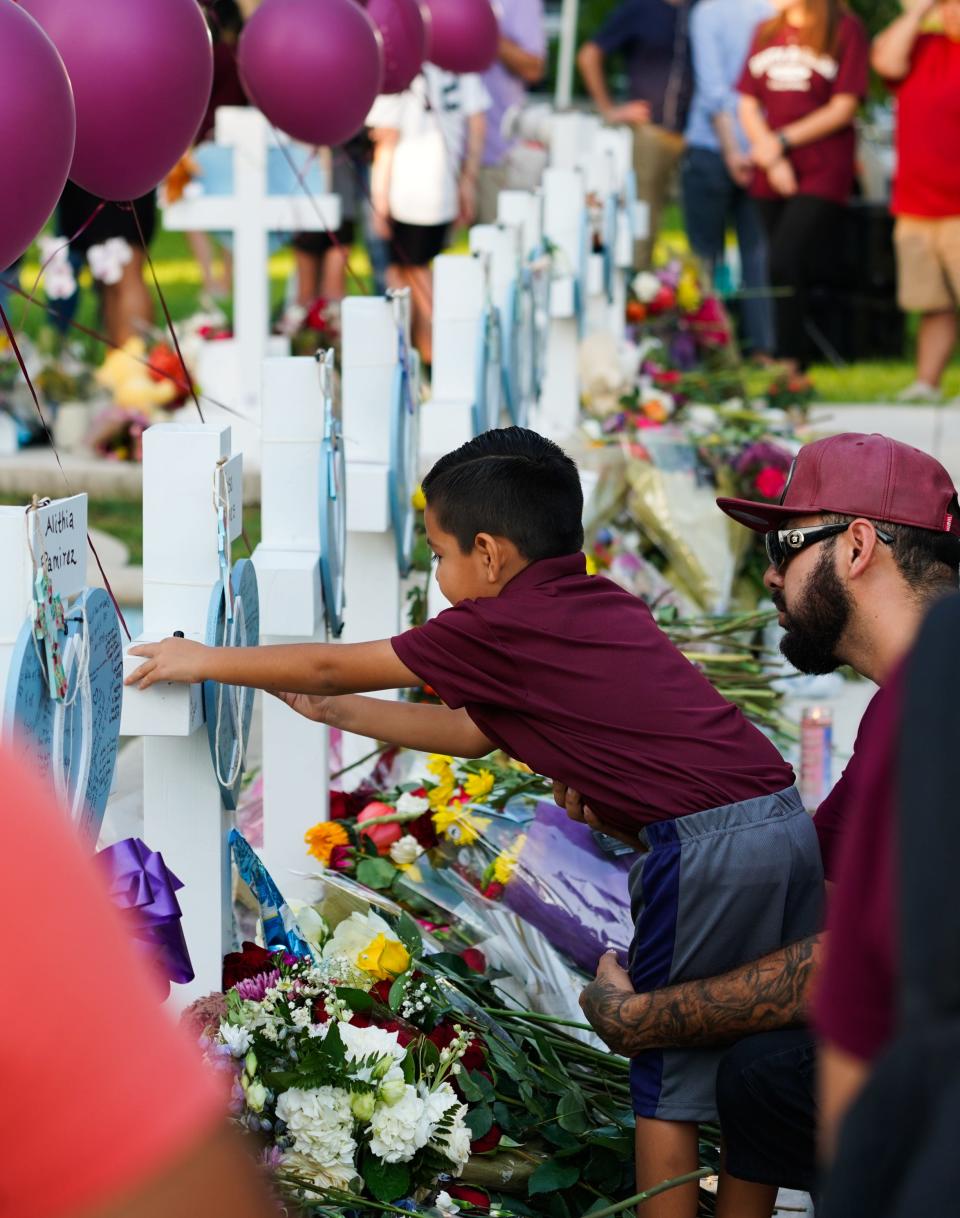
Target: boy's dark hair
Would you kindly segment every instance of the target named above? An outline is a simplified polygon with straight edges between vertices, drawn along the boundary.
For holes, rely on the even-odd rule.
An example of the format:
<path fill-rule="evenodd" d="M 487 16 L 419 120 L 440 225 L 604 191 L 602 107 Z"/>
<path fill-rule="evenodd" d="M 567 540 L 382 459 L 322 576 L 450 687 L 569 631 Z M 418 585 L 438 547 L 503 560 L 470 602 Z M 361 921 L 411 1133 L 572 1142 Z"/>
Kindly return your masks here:
<path fill-rule="evenodd" d="M 528 562 L 575 553 L 583 548 L 583 496 L 577 465 L 556 444 L 528 428 L 512 427 L 487 431 L 438 460 L 423 481 L 423 492 L 443 531 L 455 536 L 464 555 L 472 552 L 477 534 L 482 532 L 509 539 Z"/>

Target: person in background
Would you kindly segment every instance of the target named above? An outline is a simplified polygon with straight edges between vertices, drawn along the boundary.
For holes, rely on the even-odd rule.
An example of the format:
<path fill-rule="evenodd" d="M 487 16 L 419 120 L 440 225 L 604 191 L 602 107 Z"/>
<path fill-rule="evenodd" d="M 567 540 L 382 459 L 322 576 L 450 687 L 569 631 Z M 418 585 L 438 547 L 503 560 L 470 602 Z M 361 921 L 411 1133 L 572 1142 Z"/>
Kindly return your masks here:
<path fill-rule="evenodd" d="M 683 133 L 692 92 L 692 74 L 689 43 L 689 19 L 694 0 L 626 0 L 610 16 L 596 35 L 580 48 L 577 61 L 582 78 L 602 117 L 609 123 L 634 126 L 634 159 L 638 198 L 649 206 L 649 237 L 636 243 L 635 258 L 638 269 L 649 266 L 663 208 L 669 195 L 683 150 Z M 630 100 L 620 105 L 612 100 L 605 74 L 605 58 L 618 52 L 624 56 L 629 77 Z"/>
<path fill-rule="evenodd" d="M 378 234 L 391 240 L 391 263 L 388 279 L 391 287 L 410 287 L 413 308 L 413 340 L 427 366 L 432 364 L 432 261 L 448 245 L 454 224 L 468 226 L 476 217 L 477 181 L 485 138 L 489 95 L 478 74 L 455 75 L 427 63 L 405 93 L 378 97 L 368 117 L 374 143 L 371 191 Z"/>
<path fill-rule="evenodd" d="M 713 282 L 717 268 L 724 263 L 727 225 L 731 222 L 735 228 L 740 257 L 743 296 L 741 335 L 745 349 L 754 355 L 771 355 L 775 347 L 772 306 L 768 293 L 767 245 L 761 218 L 748 189 L 754 176 L 748 142 L 738 118 L 736 85 L 757 27 L 773 14 L 771 0 L 701 0 L 691 15 L 690 33 L 694 70 L 694 93 L 686 131 L 687 146 L 680 171 L 685 225 L 692 251 L 702 260 Z"/>
<path fill-rule="evenodd" d="M 768 235 L 771 283 L 775 293 L 777 355 L 803 368 L 809 351 L 805 322 L 809 286 L 828 276 L 836 257 L 845 209 L 853 188 L 856 138 L 853 119 L 868 86 L 869 44 L 865 26 L 838 0 L 773 0 L 779 15 L 758 29 L 738 85 L 740 118 L 748 139 L 755 170 L 751 191 L 758 203 Z"/>
<path fill-rule="evenodd" d="M 130 938 L 91 859 L 49 791 L 5 749 L 0 749 L 0 786 L 3 790 L 4 848 L 0 853 L 0 888 L 30 929 L 10 942 L 13 956 L 0 979 L 4 1037 L 0 1053 L 6 1101 L 0 1111 L 3 1169 L 0 1212 L 6 1218 L 132 1218 L 202 1215 L 206 1218 L 280 1218 L 252 1161 L 227 1125 L 225 1092 L 194 1046 L 160 1005 L 160 990 Z"/>
<path fill-rule="evenodd" d="M 501 6 L 498 60 L 482 77 L 491 99 L 487 120 L 486 138 L 478 181 L 477 220 L 481 223 L 496 223 L 498 192 L 507 189 L 534 189 L 538 184 L 539 161 L 531 165 L 522 148 L 505 138 L 502 131 L 503 118 L 509 109 L 523 105 L 527 88 L 543 79 L 546 63 L 546 35 L 542 0 L 502 0 Z"/>
<path fill-rule="evenodd" d="M 904 402 L 940 402 L 941 380 L 957 344 L 960 297 L 960 39 L 960 0 L 906 0 L 904 13 L 875 39 L 872 56 L 873 67 L 888 82 L 896 97 L 896 170 L 891 207 L 896 219 L 895 236 L 901 309 L 920 313 L 917 341 L 916 381 L 899 395 Z M 925 23 L 933 15 L 940 17 L 939 30 L 927 30 Z"/>

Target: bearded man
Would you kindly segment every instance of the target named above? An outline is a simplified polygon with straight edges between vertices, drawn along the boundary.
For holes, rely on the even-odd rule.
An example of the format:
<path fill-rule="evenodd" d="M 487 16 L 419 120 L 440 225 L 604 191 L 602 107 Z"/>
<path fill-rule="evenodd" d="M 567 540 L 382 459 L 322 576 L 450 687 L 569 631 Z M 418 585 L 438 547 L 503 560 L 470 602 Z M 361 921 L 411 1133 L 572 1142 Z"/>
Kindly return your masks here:
<path fill-rule="evenodd" d="M 825 674 L 845 664 L 880 687 L 863 716 L 852 758 L 835 788 L 818 809 L 815 819 L 828 884 L 832 880 L 852 798 L 867 776 L 862 759 L 875 722 L 884 715 L 885 683 L 912 645 L 931 602 L 957 589 L 960 521 L 957 492 L 947 471 L 930 455 L 883 436 L 848 433 L 811 443 L 799 451 L 779 505 L 721 498 L 717 503 L 731 518 L 764 535 L 770 564 L 763 579 L 780 614 L 782 654 L 802 673 Z M 738 1043 L 725 1055 L 718 1077 L 718 1104 L 731 1186 L 739 1179 L 769 1187 L 758 1210 L 756 1190 L 745 1191 L 740 1212 L 746 1218 L 771 1213 L 778 1187 L 816 1190 L 816 1044 L 806 1025 L 812 985 L 824 944 L 823 935 L 806 939 L 724 975 L 637 995 L 611 952 L 602 958 L 597 977 L 583 992 L 580 1002 L 592 1026 L 614 1051 L 630 1056 L 645 1050 Z M 555 798 L 574 818 L 604 829 L 573 792 L 555 785 Z"/>

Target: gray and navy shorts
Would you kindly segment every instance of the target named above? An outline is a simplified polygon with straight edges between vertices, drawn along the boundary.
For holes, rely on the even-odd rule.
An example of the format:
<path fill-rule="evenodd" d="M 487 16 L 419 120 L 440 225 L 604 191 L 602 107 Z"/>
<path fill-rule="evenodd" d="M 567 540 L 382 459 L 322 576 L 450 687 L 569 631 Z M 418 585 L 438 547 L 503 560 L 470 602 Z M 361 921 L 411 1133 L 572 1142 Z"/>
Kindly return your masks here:
<path fill-rule="evenodd" d="M 716 976 L 821 930 L 824 889 L 821 856 L 816 832 L 795 788 L 647 826 L 641 836 L 648 848 L 629 874 L 635 932 L 630 954 L 630 976 L 637 992 L 647 992 L 680 982 Z M 677 1121 L 708 1121 L 717 1119 L 715 1091 L 717 1069 L 725 1048 L 687 1048 L 644 1051 L 631 1060 L 631 1092 L 636 1116 Z"/>

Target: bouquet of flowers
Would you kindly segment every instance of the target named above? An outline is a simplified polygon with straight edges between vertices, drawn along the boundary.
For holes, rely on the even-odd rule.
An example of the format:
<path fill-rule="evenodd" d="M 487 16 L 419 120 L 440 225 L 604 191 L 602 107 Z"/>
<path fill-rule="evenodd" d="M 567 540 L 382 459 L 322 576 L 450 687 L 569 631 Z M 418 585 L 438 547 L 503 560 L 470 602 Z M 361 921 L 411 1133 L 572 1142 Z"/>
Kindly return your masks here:
<path fill-rule="evenodd" d="M 699 265 L 688 253 L 670 251 L 662 265 L 638 273 L 631 282 L 627 310 L 627 322 L 637 326 L 638 332 L 656 335 L 664 344 L 674 364 L 684 370 L 691 369 L 704 359 L 715 361 L 732 353 L 735 345 L 733 327 L 720 299 L 703 285 Z"/>

